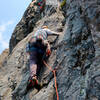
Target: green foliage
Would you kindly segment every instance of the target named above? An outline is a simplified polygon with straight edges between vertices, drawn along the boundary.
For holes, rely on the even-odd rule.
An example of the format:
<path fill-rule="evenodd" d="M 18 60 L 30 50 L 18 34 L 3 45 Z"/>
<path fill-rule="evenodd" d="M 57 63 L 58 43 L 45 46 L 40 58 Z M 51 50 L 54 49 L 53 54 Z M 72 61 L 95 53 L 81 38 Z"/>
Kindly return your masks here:
<path fill-rule="evenodd" d="M 66 3 L 66 0 L 63 0 L 60 6 L 62 9 L 63 5 L 64 7 Z"/>

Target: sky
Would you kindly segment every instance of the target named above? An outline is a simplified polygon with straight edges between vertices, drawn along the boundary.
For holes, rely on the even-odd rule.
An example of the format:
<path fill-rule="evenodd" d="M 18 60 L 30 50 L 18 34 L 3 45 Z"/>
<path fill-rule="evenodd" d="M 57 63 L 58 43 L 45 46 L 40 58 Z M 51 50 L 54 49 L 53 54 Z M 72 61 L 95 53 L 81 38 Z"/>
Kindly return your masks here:
<path fill-rule="evenodd" d="M 16 25 L 21 19 L 26 9 L 32 0 L 1 0 L 0 3 L 0 54 L 1 54 L 3 50 L 9 47 L 9 41 Z"/>

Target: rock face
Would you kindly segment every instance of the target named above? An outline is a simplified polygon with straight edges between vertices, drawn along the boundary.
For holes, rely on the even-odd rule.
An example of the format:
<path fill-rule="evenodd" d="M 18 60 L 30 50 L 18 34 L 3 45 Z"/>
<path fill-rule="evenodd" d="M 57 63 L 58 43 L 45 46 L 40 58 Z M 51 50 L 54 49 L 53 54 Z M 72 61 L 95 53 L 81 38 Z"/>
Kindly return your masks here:
<path fill-rule="evenodd" d="M 58 66 L 61 61 L 60 66 L 62 66 L 62 70 L 58 72 L 58 80 L 59 84 L 58 85 L 60 100 L 98 100 L 100 99 L 100 95 L 99 93 L 100 89 L 98 88 L 100 84 L 99 81 L 99 70 L 96 69 L 100 69 L 98 66 L 97 59 L 99 60 L 98 54 L 97 52 L 99 47 L 96 45 L 98 44 L 93 41 L 97 39 L 95 37 L 98 37 L 99 33 L 99 32 L 96 31 L 98 30 L 92 31 L 96 28 L 93 26 L 95 23 L 96 27 L 100 27 L 98 25 L 100 16 L 99 15 L 97 19 L 96 16 L 98 15 L 99 11 L 99 5 L 100 3 L 96 2 L 96 0 L 92 0 L 88 1 L 88 0 L 83 1 L 79 0 L 67 0 L 66 3 L 67 1 L 66 7 L 67 5 L 67 11 L 66 16 L 67 14 L 66 23 L 66 30 L 64 34 L 64 39 L 63 37 L 62 43 L 66 43 L 62 45 L 61 46 L 57 51 L 57 58 Z M 97 35 L 94 37 L 93 33 L 94 34 Z M 95 20 L 94 22 L 92 21 Z M 90 24 L 92 23 L 93 25 Z"/>
<path fill-rule="evenodd" d="M 40 10 L 40 5 L 38 5 L 39 0 L 36 0 L 35 4 L 34 2 L 33 4 L 34 1 L 30 3 L 30 4 L 27 9 L 24 13 L 24 14 L 20 22 L 17 24 L 15 29 L 13 33 L 12 34 L 10 41 L 10 46 L 9 44 L 10 52 L 11 53 L 13 49 L 16 45 L 16 44 L 26 37 L 29 33 L 33 31 L 34 27 L 36 26 L 36 22 L 42 18 L 44 17 L 44 13 L 47 12 L 48 6 L 46 6 L 46 10 L 44 12 L 43 9 L 44 11 L 45 2 L 41 2 L 43 3 L 41 4 L 43 8 L 41 9 Z"/>
<path fill-rule="evenodd" d="M 57 12 L 57 6 L 53 4 L 52 0 L 48 2 L 48 0 L 47 1 L 47 3 L 46 7 L 41 15 L 41 16 L 45 16 L 40 18 L 35 22 L 34 21 L 35 27 L 34 27 L 32 23 L 30 23 L 31 29 L 27 27 L 26 28 L 22 28 L 19 24 L 16 26 L 15 30 L 18 30 L 17 31 L 13 33 L 11 38 L 10 45 L 11 54 L 7 57 L 6 62 L 1 68 L 0 71 L 0 99 L 3 100 L 56 100 L 56 97 L 54 85 L 54 78 L 52 72 L 48 71 L 50 70 L 44 66 L 40 72 L 39 81 L 43 86 L 41 90 L 37 91 L 36 89 L 32 89 L 28 91 L 26 89 L 29 76 L 29 60 L 28 62 L 29 57 L 26 53 L 25 50 L 26 44 L 36 30 L 43 25 L 47 25 L 50 29 L 55 31 L 59 31 L 63 30 L 62 34 L 58 37 L 50 37 L 47 39 L 51 42 L 52 53 L 47 62 L 52 68 L 59 67 L 61 67 L 57 71 L 57 78 L 58 86 L 59 100 L 100 100 L 100 66 L 100 40 L 99 42 L 100 36 L 99 27 L 100 20 L 100 16 L 99 12 L 100 2 L 96 0 L 66 0 L 66 10 L 62 15 L 62 11 Z M 24 14 L 31 16 L 32 12 L 30 13 L 26 13 L 32 9 L 30 5 L 29 8 L 31 8 L 27 10 Z M 21 41 L 19 42 L 14 43 L 13 38 L 17 39 L 17 38 Z M 30 21 L 34 19 L 30 17 L 28 21 Z M 22 23 L 22 19 L 19 23 Z M 20 29 L 22 30 L 23 29 L 23 33 Z M 56 3 L 57 5 L 57 1 L 55 1 Z M 23 26 L 25 23 L 21 25 Z M 24 35 L 27 34 L 26 36 Z"/>
<path fill-rule="evenodd" d="M 5 49 L 0 56 L 0 66 L 2 66 L 4 62 L 7 58 L 9 53 L 9 49 Z"/>

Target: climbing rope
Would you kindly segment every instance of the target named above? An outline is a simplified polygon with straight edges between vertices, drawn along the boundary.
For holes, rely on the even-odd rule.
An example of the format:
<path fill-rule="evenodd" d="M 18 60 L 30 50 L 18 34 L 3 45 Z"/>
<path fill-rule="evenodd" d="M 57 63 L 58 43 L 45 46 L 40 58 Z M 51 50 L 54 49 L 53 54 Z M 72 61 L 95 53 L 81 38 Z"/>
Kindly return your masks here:
<path fill-rule="evenodd" d="M 56 73 L 56 69 L 52 69 L 52 67 L 50 67 L 44 60 L 43 62 L 48 69 L 53 72 L 54 76 L 55 84 L 56 93 L 57 97 L 57 100 L 59 100 L 58 90 L 57 86 Z"/>

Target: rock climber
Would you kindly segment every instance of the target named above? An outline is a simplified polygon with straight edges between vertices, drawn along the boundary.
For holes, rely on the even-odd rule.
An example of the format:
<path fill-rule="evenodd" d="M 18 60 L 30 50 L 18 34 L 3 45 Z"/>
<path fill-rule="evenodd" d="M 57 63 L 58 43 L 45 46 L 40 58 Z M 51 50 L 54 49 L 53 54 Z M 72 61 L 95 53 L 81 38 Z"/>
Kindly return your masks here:
<path fill-rule="evenodd" d="M 38 85 L 38 77 L 40 69 L 41 68 L 43 64 L 42 59 L 45 53 L 48 57 L 51 53 L 50 46 L 50 45 L 48 41 L 47 42 L 47 37 L 50 35 L 57 35 L 57 36 L 61 34 L 59 31 L 59 33 L 52 31 L 49 29 L 48 30 L 48 26 L 42 26 L 42 28 L 38 29 L 33 36 L 29 41 L 29 42 L 26 47 L 26 52 L 28 53 L 30 57 L 29 61 L 30 65 L 30 71 L 29 86 L 32 87 L 36 87 L 34 86 Z"/>
<path fill-rule="evenodd" d="M 46 0 L 32 0 L 31 5 L 30 3 L 30 7 L 33 7 L 35 4 L 37 7 L 37 11 L 42 12 L 43 11 L 46 4 Z"/>

